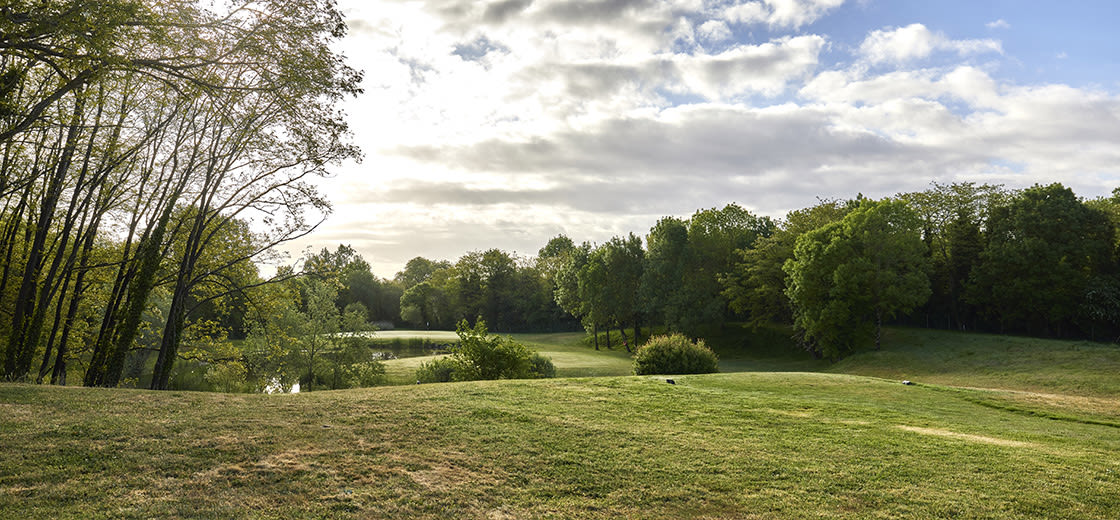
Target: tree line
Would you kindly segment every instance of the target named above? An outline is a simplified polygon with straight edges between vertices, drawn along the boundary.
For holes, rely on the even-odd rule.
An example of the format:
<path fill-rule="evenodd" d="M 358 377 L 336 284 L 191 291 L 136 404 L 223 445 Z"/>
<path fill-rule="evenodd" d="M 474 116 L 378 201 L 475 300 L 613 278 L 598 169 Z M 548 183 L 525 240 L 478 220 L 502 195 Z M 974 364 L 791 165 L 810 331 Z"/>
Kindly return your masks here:
<path fill-rule="evenodd" d="M 497 250 L 469 253 L 455 263 L 416 258 L 395 278 L 402 290 L 401 317 L 413 325 L 447 328 L 463 318 L 483 317 L 498 330 L 553 330 L 578 323 L 592 335 L 595 348 L 617 336 L 627 349 L 641 341 L 642 330 L 654 326 L 698 338 L 727 322 L 746 322 L 750 327 L 791 326 L 797 342 L 814 355 L 836 359 L 863 347 L 880 347 L 882 326 L 889 323 L 954 330 L 1107 340 L 1120 336 L 1120 272 L 1118 263 L 1120 188 L 1112 196 L 1085 200 L 1061 184 L 1037 185 L 1023 189 L 965 182 L 933 185 L 925 190 L 873 201 L 860 195 L 850 200 L 823 200 L 778 219 L 757 216 L 736 204 L 698 211 L 689 218 L 662 217 L 643 238 L 632 233 L 595 244 L 555 236 L 531 259 L 519 259 Z"/>
<path fill-rule="evenodd" d="M 643 236 L 617 236 L 601 244 L 579 243 L 565 236 L 554 237 L 530 260 L 518 260 L 496 250 L 466 255 L 454 264 L 415 258 L 398 277 L 405 289 L 401 299 L 401 316 L 413 324 L 444 328 L 464 317 L 484 316 L 488 323 L 506 324 L 504 330 L 545 330 L 565 324 L 565 315 L 583 325 L 598 349 L 602 331 L 617 330 L 625 348 L 638 344 L 644 329 L 655 326 L 698 338 L 728 322 L 744 322 L 752 327 L 790 326 L 798 343 L 814 355 L 838 359 L 862 347 L 880 347 L 883 324 L 1050 337 L 1114 340 L 1120 335 L 1120 234 L 1120 188 L 1112 196 L 1085 200 L 1061 184 L 1037 185 L 1023 189 L 965 182 L 933 185 L 925 190 L 873 201 L 860 195 L 850 200 L 824 200 L 778 219 L 757 216 L 735 204 L 698 211 L 689 218 L 664 217 Z"/>

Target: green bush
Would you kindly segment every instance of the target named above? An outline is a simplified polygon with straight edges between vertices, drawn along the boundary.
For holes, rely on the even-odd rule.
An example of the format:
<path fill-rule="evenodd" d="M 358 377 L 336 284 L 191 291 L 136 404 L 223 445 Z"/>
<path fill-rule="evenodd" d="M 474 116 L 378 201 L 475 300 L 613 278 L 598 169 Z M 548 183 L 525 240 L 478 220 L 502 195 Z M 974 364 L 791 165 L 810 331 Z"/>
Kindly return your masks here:
<path fill-rule="evenodd" d="M 350 387 L 362 388 L 376 386 L 380 385 L 385 383 L 386 374 L 385 364 L 379 361 L 373 360 L 354 364 L 349 366 L 350 382 Z"/>
<path fill-rule="evenodd" d="M 538 353 L 534 352 L 529 359 L 530 363 L 530 373 L 533 378 L 553 378 L 556 374 L 556 369 L 550 358 L 544 356 Z"/>
<path fill-rule="evenodd" d="M 671 335 L 653 337 L 637 351 L 634 364 L 634 370 L 637 375 L 658 374 L 687 374 L 710 373 L 718 372 L 718 360 L 716 354 L 707 347 L 702 339 L 694 343 L 680 333 Z"/>
<path fill-rule="evenodd" d="M 421 363 L 416 373 L 417 383 L 429 383 L 448 382 L 456 380 L 456 374 L 463 372 L 461 364 L 456 360 L 450 357 L 443 357 Z"/>
<path fill-rule="evenodd" d="M 459 342 L 450 348 L 451 357 L 422 364 L 417 373 L 417 380 L 422 383 L 433 382 L 555 377 L 555 369 L 550 360 L 534 352 L 524 345 L 515 341 L 511 338 L 489 334 L 484 322 L 480 319 L 473 328 L 464 320 L 458 324 L 457 331 Z"/>

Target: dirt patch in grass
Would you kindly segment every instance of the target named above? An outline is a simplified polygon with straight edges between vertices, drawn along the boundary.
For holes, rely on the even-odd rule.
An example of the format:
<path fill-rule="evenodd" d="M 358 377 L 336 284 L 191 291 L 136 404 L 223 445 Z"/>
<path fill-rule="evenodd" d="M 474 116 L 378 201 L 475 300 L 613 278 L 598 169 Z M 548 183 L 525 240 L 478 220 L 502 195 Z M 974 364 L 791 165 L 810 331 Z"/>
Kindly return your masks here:
<path fill-rule="evenodd" d="M 1038 446 L 1032 443 L 972 434 L 959 433 L 941 429 L 920 427 L 904 425 L 897 425 L 897 428 L 907 431 L 928 435 L 965 440 L 970 441 L 1003 446 L 1018 447 L 1035 447 Z"/>

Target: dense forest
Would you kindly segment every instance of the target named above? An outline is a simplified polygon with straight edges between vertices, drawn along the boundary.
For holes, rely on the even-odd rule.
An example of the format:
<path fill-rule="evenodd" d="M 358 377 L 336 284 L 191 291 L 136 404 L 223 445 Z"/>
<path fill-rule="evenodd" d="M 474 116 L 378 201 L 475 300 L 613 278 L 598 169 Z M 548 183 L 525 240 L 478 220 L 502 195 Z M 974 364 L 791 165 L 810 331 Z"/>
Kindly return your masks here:
<path fill-rule="evenodd" d="M 192 376 L 219 390 L 260 390 L 271 385 L 360 386 L 377 382 L 378 366 L 344 333 L 394 327 L 453 329 L 460 320 L 483 319 L 494 332 L 588 330 L 595 348 L 633 347 L 652 326 L 699 337 L 726 322 L 788 326 L 803 349 L 836 360 L 858 349 L 878 347 L 883 324 L 1114 341 L 1120 331 L 1120 282 L 1117 259 L 1120 194 L 1086 201 L 1058 184 L 1015 190 L 971 183 L 942 184 L 884 199 L 825 200 L 777 219 L 757 216 L 737 204 L 698 211 L 689 218 L 663 217 L 643 236 L 628 234 L 596 245 L 561 235 L 546 241 L 536 256 L 522 257 L 496 249 L 469 252 L 455 261 L 414 258 L 392 280 L 375 277 L 366 261 L 347 244 L 310 254 L 266 279 L 256 265 L 274 259 L 278 246 L 312 232 L 331 209 L 309 181 L 340 161 L 357 157 L 336 102 L 359 91 L 360 76 L 330 49 L 346 28 L 334 5 L 314 1 L 246 0 L 224 10 L 177 2 L 72 0 L 64 3 L 15 2 L 0 10 L 0 356 L 5 380 L 96 386 L 182 387 Z M 601 331 L 619 330 L 624 345 L 599 344 Z"/>

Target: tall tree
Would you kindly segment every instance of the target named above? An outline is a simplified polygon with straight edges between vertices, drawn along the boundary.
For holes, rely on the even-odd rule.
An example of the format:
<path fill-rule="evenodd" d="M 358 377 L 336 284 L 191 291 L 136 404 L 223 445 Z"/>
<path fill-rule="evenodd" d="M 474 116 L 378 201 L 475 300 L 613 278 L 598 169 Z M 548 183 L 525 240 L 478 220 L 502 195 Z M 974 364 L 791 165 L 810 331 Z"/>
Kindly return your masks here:
<path fill-rule="evenodd" d="M 674 330 L 678 330 L 679 316 L 686 312 L 683 292 L 684 276 L 688 266 L 690 252 L 688 244 L 688 230 L 686 221 L 673 217 L 664 217 L 656 223 L 647 236 L 648 251 L 645 257 L 646 264 L 641 280 L 640 293 L 643 311 L 653 320 Z"/>
<path fill-rule="evenodd" d="M 222 55 L 239 65 L 218 70 L 215 78 L 229 86 L 222 94 L 208 99 L 213 109 L 229 116 L 210 128 L 210 159 L 194 183 L 193 205 L 199 209 L 194 219 L 186 225 L 187 241 L 178 266 L 171 304 L 152 383 L 152 389 L 165 389 L 181 338 L 190 292 L 202 279 L 216 272 L 196 272 L 197 261 L 213 239 L 215 231 L 234 219 L 258 215 L 261 223 L 270 226 L 269 237 L 253 255 L 269 251 L 278 244 L 302 236 L 315 227 L 308 221 L 307 211 L 325 211 L 330 207 L 305 180 L 324 173 L 326 166 L 358 153 L 346 142 L 347 129 L 333 105 L 339 100 L 358 91 L 359 75 L 346 66 L 330 44 L 344 34 L 346 25 L 335 5 L 311 0 L 288 1 L 267 0 L 237 10 L 237 15 L 224 19 L 240 37 L 221 48 Z"/>
<path fill-rule="evenodd" d="M 750 325 L 756 328 L 768 323 L 790 323 L 793 318 L 791 305 L 786 294 L 788 276 L 783 269 L 784 264 L 793 257 L 795 244 L 800 235 L 841 219 L 850 209 L 850 205 L 835 200 L 825 200 L 812 207 L 790 211 L 772 236 L 760 238 L 752 248 L 738 250 L 739 259 L 734 269 L 720 279 L 724 288 L 723 293 L 734 311 L 745 314 Z"/>
<path fill-rule="evenodd" d="M 1041 334 L 1062 336 L 1077 316 L 1091 280 L 1096 274 L 1109 272 L 1112 267 L 1115 230 L 1108 215 L 1081 202 L 1070 189 L 1056 183 L 1045 186 L 1036 185 L 1017 194 L 1008 204 L 995 207 L 988 221 L 987 243 L 979 257 L 979 264 L 972 272 L 968 289 L 968 298 L 992 318 L 997 319 L 1002 329 L 1016 329 Z"/>
<path fill-rule="evenodd" d="M 878 349 L 881 344 L 882 320 L 910 311 L 925 302 L 930 292 L 927 272 L 926 247 L 919 234 L 917 218 L 904 202 L 893 200 L 876 201 L 865 200 L 841 220 L 806 233 L 798 238 L 793 257 L 784 267 L 790 279 L 787 293 L 793 306 L 795 328 L 801 336 L 803 343 L 811 352 L 834 359 L 844 356 L 871 338 Z"/>

